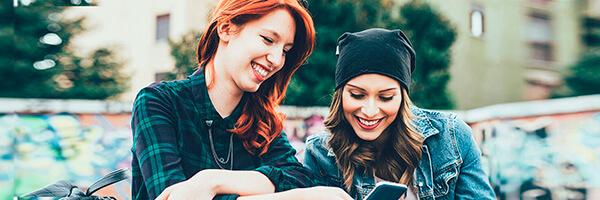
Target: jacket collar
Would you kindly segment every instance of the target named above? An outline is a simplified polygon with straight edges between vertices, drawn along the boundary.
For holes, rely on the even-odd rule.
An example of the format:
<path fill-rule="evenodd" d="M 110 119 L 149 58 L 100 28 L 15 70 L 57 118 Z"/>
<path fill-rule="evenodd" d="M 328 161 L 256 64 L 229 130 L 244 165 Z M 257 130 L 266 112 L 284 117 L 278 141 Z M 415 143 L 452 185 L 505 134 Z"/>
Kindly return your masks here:
<path fill-rule="evenodd" d="M 431 136 L 435 135 L 439 133 L 439 130 L 434 127 L 431 122 L 431 120 L 426 114 L 424 110 L 419 108 L 415 106 L 411 106 L 411 111 L 414 117 L 413 122 L 414 127 L 416 128 L 419 133 L 421 133 L 424 139 L 425 140 Z"/>

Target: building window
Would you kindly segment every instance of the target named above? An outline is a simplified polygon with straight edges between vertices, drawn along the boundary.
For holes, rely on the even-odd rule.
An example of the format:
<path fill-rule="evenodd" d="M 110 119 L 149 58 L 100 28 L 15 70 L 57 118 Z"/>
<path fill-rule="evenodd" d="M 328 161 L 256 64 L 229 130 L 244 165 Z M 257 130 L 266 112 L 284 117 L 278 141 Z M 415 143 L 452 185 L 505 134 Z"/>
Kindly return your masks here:
<path fill-rule="evenodd" d="M 156 21 L 156 40 L 159 41 L 165 41 L 167 40 L 169 36 L 170 16 L 169 14 L 167 14 L 163 15 L 157 16 Z"/>
<path fill-rule="evenodd" d="M 482 36 L 484 32 L 484 15 L 482 10 L 478 9 L 475 9 L 471 11 L 470 16 L 470 31 L 472 35 L 472 36 L 477 37 L 482 37 Z"/>
<path fill-rule="evenodd" d="M 539 13 L 533 13 L 529 15 L 527 31 L 526 36 L 529 43 L 530 49 L 530 58 L 534 60 L 543 61 L 553 61 L 553 37 L 554 39 L 551 23 L 551 18 L 547 14 Z"/>

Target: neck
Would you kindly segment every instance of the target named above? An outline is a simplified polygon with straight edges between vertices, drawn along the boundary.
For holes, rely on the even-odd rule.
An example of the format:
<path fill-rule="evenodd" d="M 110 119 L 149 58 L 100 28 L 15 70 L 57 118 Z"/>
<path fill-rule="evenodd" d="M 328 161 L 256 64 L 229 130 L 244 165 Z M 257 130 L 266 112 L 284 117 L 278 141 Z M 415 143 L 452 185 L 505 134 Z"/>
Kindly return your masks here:
<path fill-rule="evenodd" d="M 243 95 L 243 91 L 237 87 L 231 76 L 226 73 L 224 67 L 219 65 L 219 60 L 215 58 L 208 63 L 205 69 L 206 84 L 208 85 L 212 83 L 212 87 L 208 88 L 209 97 L 216 110 L 222 118 L 224 118 L 230 115 L 239 103 Z M 214 79 L 210 81 L 211 74 L 214 73 Z"/>

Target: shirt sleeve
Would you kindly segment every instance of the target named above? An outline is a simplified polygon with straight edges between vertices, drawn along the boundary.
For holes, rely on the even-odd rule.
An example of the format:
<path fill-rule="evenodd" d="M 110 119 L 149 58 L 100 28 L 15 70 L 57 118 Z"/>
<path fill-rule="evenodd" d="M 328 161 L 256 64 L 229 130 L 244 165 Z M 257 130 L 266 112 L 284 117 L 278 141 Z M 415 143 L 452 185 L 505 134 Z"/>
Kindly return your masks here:
<path fill-rule="evenodd" d="M 262 173 L 274 184 L 276 192 L 285 191 L 291 189 L 298 188 L 311 187 L 315 185 L 312 173 L 299 162 L 295 156 L 296 152 L 291 145 L 290 145 L 285 133 L 283 133 L 273 141 L 268 150 L 261 158 L 261 167 L 256 168 L 255 170 Z"/>
<path fill-rule="evenodd" d="M 137 183 L 133 183 L 133 189 L 146 187 L 147 194 L 148 199 L 154 199 L 165 189 L 169 186 L 182 181 L 186 180 L 181 164 L 181 158 L 178 151 L 175 124 L 174 120 L 175 116 L 169 102 L 163 93 L 151 86 L 140 91 L 134 103 L 132 114 L 133 145 L 132 150 L 141 170 L 132 174 L 134 177 L 141 176 L 141 182 Z M 147 196 L 145 195 L 135 195 L 138 196 Z"/>
<path fill-rule="evenodd" d="M 481 161 L 481 153 L 472 135 L 472 132 L 469 126 L 461 120 L 455 118 L 454 120 L 455 132 L 460 149 L 460 153 L 463 160 L 463 163 L 461 167 L 456 186 L 455 195 L 455 199 L 495 199 L 495 195 L 493 190 L 487 179 L 487 177 L 483 169 Z"/>

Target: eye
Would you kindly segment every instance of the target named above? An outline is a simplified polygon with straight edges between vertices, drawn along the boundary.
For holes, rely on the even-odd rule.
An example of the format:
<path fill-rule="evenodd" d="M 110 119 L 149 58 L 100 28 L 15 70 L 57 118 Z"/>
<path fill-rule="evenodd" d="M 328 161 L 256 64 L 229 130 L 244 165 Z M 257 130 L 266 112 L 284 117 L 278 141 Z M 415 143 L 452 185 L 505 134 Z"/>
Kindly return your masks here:
<path fill-rule="evenodd" d="M 364 94 L 360 94 L 350 93 L 350 96 L 355 99 L 362 99 L 366 96 Z"/>
<path fill-rule="evenodd" d="M 264 42 L 268 44 L 272 44 L 274 41 L 273 39 L 267 36 L 260 35 L 264 41 Z"/>
<path fill-rule="evenodd" d="M 391 96 L 381 96 L 379 97 L 381 100 L 385 102 L 393 100 L 394 96 L 393 95 Z"/>
<path fill-rule="evenodd" d="M 285 56 L 287 55 L 290 50 L 288 50 L 284 49 L 282 55 Z"/>

